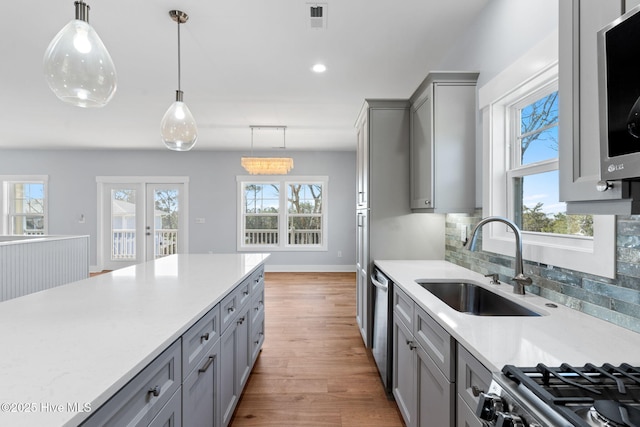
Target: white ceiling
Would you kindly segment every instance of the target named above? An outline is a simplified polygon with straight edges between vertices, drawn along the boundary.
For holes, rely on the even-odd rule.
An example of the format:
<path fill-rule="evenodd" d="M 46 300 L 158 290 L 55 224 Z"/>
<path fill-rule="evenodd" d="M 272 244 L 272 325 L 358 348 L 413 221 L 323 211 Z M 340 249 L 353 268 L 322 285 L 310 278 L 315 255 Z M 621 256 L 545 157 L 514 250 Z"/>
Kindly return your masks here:
<path fill-rule="evenodd" d="M 445 52 L 488 0 L 338 0 L 326 0 L 326 30 L 309 29 L 309 6 L 314 3 L 303 0 L 243 0 L 221 1 L 183 0 L 126 1 L 120 0 L 86 0 L 91 7 L 90 21 L 109 50 L 118 72 L 118 90 L 105 108 L 83 109 L 62 103 L 48 88 L 41 68 L 44 51 L 55 34 L 74 17 L 73 0 L 36 0 L 4 2 L 5 19 L 0 31 L 2 101 L 0 105 L 0 148 L 79 148 L 164 149 L 159 134 L 159 122 L 174 98 L 177 87 L 177 24 L 169 18 L 168 11 L 176 8 L 189 14 L 189 21 L 181 26 L 182 82 L 183 97 L 198 123 L 199 137 L 195 150 L 247 150 L 251 144 L 251 125 L 287 125 L 286 148 L 294 150 L 355 150 L 354 121 L 365 98 L 408 98 L 425 76 L 439 64 Z M 274 147 L 273 139 L 263 144 L 257 132 L 254 139 L 256 149 Z M 328 69 L 323 75 L 310 70 L 315 62 L 324 62 Z"/>

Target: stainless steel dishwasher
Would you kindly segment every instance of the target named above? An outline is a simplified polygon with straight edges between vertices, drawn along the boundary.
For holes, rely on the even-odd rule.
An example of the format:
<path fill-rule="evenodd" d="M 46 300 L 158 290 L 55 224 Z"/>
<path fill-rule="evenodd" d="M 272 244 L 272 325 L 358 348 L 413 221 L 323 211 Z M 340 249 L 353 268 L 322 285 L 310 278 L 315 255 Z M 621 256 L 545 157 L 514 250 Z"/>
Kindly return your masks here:
<path fill-rule="evenodd" d="M 388 278 L 379 269 L 374 268 L 371 280 L 373 287 L 373 332 L 372 353 L 376 363 L 386 392 L 389 397 L 393 394 L 391 388 L 392 384 L 391 378 L 392 374 L 392 350 L 391 346 L 392 332 L 392 308 L 393 282 Z"/>

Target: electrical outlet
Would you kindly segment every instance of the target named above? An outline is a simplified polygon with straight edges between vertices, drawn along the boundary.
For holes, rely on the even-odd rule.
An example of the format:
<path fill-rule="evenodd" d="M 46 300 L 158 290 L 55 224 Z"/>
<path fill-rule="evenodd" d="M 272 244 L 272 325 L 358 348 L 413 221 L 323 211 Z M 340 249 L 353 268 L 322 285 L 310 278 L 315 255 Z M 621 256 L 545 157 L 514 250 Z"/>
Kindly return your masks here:
<path fill-rule="evenodd" d="M 338 251 L 337 253 L 337 257 L 340 258 L 342 257 L 342 251 Z"/>
<path fill-rule="evenodd" d="M 466 242 L 467 238 L 467 226 L 463 224 L 462 226 L 461 224 L 460 235 L 460 239 L 462 242 Z"/>

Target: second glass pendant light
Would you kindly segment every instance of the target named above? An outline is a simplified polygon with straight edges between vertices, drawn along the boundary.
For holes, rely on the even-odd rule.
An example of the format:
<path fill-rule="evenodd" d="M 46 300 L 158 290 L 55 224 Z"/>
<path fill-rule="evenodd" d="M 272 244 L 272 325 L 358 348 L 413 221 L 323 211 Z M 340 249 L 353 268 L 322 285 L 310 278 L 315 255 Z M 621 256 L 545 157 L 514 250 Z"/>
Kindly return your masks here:
<path fill-rule="evenodd" d="M 197 140 L 197 126 L 194 118 L 186 104 L 183 101 L 183 93 L 180 87 L 180 77 L 181 72 L 180 65 L 180 24 L 185 23 L 188 19 L 188 15 L 181 11 L 177 10 L 173 10 L 169 12 L 170 17 L 178 24 L 178 89 L 176 92 L 176 99 L 169 108 L 163 117 L 161 123 L 161 136 L 167 148 L 176 151 L 189 151 L 195 144 Z"/>

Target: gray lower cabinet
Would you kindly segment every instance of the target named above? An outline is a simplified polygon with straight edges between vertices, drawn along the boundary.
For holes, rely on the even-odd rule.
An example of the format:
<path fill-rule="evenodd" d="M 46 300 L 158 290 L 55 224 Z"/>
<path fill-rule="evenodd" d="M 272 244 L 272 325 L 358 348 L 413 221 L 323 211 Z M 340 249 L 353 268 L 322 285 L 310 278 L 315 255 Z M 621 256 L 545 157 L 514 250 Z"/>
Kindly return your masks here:
<path fill-rule="evenodd" d="M 111 426 L 115 427 L 126 426 L 149 426 L 161 410 L 180 388 L 181 378 L 181 340 L 179 339 L 153 361 L 117 393 L 103 405 L 81 425 L 86 427 L 101 426 Z"/>
<path fill-rule="evenodd" d="M 225 427 L 229 424 L 243 388 L 248 379 L 252 364 L 252 348 L 249 342 L 251 321 L 250 316 L 251 304 L 246 304 L 237 309 L 237 315 L 233 321 L 222 334 L 220 348 L 221 373 L 220 377 L 221 419 L 221 426 Z"/>
<path fill-rule="evenodd" d="M 188 426 L 197 424 L 182 424 L 182 410 L 183 410 L 180 390 L 177 390 L 169 401 L 160 411 L 149 425 L 149 427 L 180 427 L 183 425 Z"/>
<path fill-rule="evenodd" d="M 397 313 L 393 314 L 393 362 L 392 385 L 392 392 L 399 410 L 404 420 L 407 427 L 412 427 L 416 425 L 415 419 L 416 405 L 416 394 L 414 382 L 416 358 L 414 350 L 415 346 L 412 333 L 399 317 Z"/>
<path fill-rule="evenodd" d="M 187 377 L 184 381 L 182 387 L 182 396 L 183 426 L 198 426 L 215 427 L 219 425 L 218 415 L 220 415 L 218 397 L 220 393 L 219 388 L 220 384 L 220 339 L 206 352 L 198 362 L 196 368 Z"/>
<path fill-rule="evenodd" d="M 394 290 L 393 331 L 393 369 L 392 388 L 394 397 L 407 427 L 482 427 L 474 413 L 478 400 L 477 391 L 487 391 L 492 378 L 491 372 L 460 344 L 435 320 L 406 294 L 396 286 Z"/>
<path fill-rule="evenodd" d="M 457 356 L 457 392 L 458 396 L 457 419 L 457 427 L 474 426 L 483 426 L 475 415 L 475 410 L 478 404 L 479 397 L 475 395 L 480 391 L 488 391 L 492 378 L 491 372 L 487 369 L 472 355 L 462 346 L 458 343 Z"/>
<path fill-rule="evenodd" d="M 226 427 L 230 421 L 240 396 L 264 341 L 264 271 L 262 267 L 237 286 L 214 307 L 95 412 L 83 423 L 83 427 L 105 426 L 202 427 Z"/>
<path fill-rule="evenodd" d="M 432 319 L 419 307 L 407 306 L 407 300 L 414 302 L 397 288 L 394 293 L 393 344 L 393 365 L 392 388 L 394 396 L 407 427 L 439 427 L 454 426 L 455 416 L 455 387 L 449 366 L 455 366 L 455 350 L 453 339 Z M 431 338 L 435 336 L 440 337 L 432 342 Z M 432 335 L 435 330 L 438 335 Z M 407 324 L 408 318 L 412 321 Z"/>

